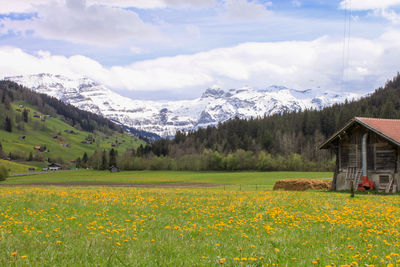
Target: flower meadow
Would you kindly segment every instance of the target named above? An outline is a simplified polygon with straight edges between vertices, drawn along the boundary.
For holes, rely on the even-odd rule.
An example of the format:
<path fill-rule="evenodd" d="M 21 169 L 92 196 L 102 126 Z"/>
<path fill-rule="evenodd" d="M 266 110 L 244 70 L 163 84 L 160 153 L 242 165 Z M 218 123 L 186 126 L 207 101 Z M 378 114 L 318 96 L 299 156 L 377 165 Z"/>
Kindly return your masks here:
<path fill-rule="evenodd" d="M 396 195 L 358 195 L 351 199 L 348 194 L 327 192 L 239 191 L 235 190 L 187 188 L 109 188 L 99 187 L 77 188 L 47 187 L 9 187 L 0 189 L 0 266 L 7 266 L 225 266 L 397 266 L 400 262 L 400 197 Z"/>

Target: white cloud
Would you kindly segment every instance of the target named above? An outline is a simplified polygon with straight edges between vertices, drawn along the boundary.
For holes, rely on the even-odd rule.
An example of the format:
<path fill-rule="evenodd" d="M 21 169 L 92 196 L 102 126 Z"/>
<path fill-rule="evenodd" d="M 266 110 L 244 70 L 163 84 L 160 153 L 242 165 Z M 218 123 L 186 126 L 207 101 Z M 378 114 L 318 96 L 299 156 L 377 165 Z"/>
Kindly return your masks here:
<path fill-rule="evenodd" d="M 215 4 L 215 0 L 86 0 L 87 5 L 100 5 L 112 7 L 125 8 L 132 7 L 144 9 L 159 8 L 173 7 L 177 8 L 188 7 L 201 7 L 213 5 Z M 0 0 L 0 14 L 19 13 L 34 12 L 38 10 L 37 6 L 44 5 L 48 5 L 53 3 L 64 4 L 66 0 Z"/>
<path fill-rule="evenodd" d="M 302 2 L 299 0 L 292 0 L 292 2 L 291 2 L 294 7 L 301 7 L 302 6 Z"/>
<path fill-rule="evenodd" d="M 359 11 L 373 11 L 369 14 L 378 17 L 382 17 L 388 20 L 394 24 L 400 24 L 400 14 L 393 9 L 400 7 L 400 0 L 382 0 L 376 1 L 378 0 L 343 0 L 340 4 L 340 8 L 345 9 L 349 9 Z"/>
<path fill-rule="evenodd" d="M 378 16 L 380 16 L 390 21 L 394 24 L 400 24 L 400 14 L 394 11 L 394 10 L 381 9 L 379 10 L 374 10 L 373 15 Z"/>
<path fill-rule="evenodd" d="M 226 11 L 223 15 L 229 19 L 249 20 L 260 19 L 264 19 L 269 16 L 270 12 L 267 10 L 267 6 L 271 5 L 271 2 L 267 2 L 262 4 L 257 2 L 256 0 L 251 1 L 243 0 L 226 0 L 225 5 L 224 4 Z"/>
<path fill-rule="evenodd" d="M 50 2 L 49 0 L 34 0 L 36 1 L 28 0 L 0 0 L 0 13 L 3 14 L 13 13 L 13 12 L 17 13 L 32 12 L 36 10 L 35 5 L 41 5 Z"/>
<path fill-rule="evenodd" d="M 76 43 L 85 43 L 99 45 L 113 45 L 121 43 L 125 40 L 129 39 L 146 40 L 161 40 L 161 35 L 156 27 L 141 20 L 137 13 L 123 9 L 97 5 L 86 6 L 84 0 L 66 0 L 66 4 L 54 3 L 38 6 L 37 16 L 24 20 L 14 20 L 7 18 L 0 21 L 2 25 L 1 31 L 4 33 L 11 31 L 23 34 L 28 31 L 33 31 L 33 34 L 48 39 L 65 40 Z"/>
<path fill-rule="evenodd" d="M 164 0 L 164 1 L 167 6 L 176 7 L 202 7 L 211 6 L 216 4 L 216 1 L 214 0 Z"/>
<path fill-rule="evenodd" d="M 342 8 L 348 8 L 351 6 L 352 11 L 353 10 L 368 10 L 381 9 L 385 9 L 393 7 L 400 6 L 400 0 L 343 0 L 340 4 L 341 9 Z"/>
<path fill-rule="evenodd" d="M 129 49 L 132 53 L 137 54 L 143 54 L 145 52 L 142 48 L 134 46 L 131 46 Z"/>
<path fill-rule="evenodd" d="M 191 91 L 195 94 L 214 84 L 218 84 L 226 88 L 235 88 L 245 85 L 262 88 L 272 84 L 278 84 L 300 89 L 320 87 L 324 89 L 337 90 L 341 89 L 342 65 L 342 40 L 333 40 L 327 36 L 311 41 L 305 41 L 254 43 L 245 43 L 232 47 L 215 49 L 205 52 L 188 55 L 181 55 L 173 57 L 166 57 L 142 61 L 125 66 L 104 67 L 96 61 L 80 55 L 69 57 L 52 55 L 44 51 L 37 52 L 35 56 L 24 52 L 20 49 L 11 47 L 0 47 L 0 76 L 5 76 L 46 72 L 77 77 L 83 75 L 87 76 L 117 90 L 160 91 L 175 93 Z M 392 30 L 373 40 L 358 38 L 353 38 L 351 43 L 350 60 L 346 72 L 348 77 L 346 90 L 371 90 L 381 85 L 399 70 L 400 52 L 400 31 Z"/>

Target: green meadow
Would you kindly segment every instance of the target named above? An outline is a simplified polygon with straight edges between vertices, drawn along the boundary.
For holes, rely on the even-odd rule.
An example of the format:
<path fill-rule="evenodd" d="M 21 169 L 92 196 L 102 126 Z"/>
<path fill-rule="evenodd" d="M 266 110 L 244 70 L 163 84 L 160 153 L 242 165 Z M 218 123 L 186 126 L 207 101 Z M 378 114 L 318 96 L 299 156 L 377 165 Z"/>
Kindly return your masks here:
<path fill-rule="evenodd" d="M 144 144 L 144 142 L 134 137 L 125 134 L 115 132 L 111 135 L 107 135 L 100 132 L 91 133 L 79 130 L 71 126 L 65 122 L 59 117 L 50 117 L 43 121 L 39 118 L 34 117 L 35 115 L 40 116 L 44 116 L 47 114 L 42 114 L 33 107 L 28 106 L 24 103 L 20 102 L 12 105 L 14 114 L 22 118 L 22 112 L 23 108 L 19 108 L 19 104 L 30 110 L 28 117 L 28 123 L 21 123 L 21 127 L 14 126 L 12 132 L 8 132 L 0 129 L 0 141 L 2 145 L 3 151 L 16 155 L 23 155 L 26 159 L 30 152 L 44 159 L 50 158 L 61 159 L 66 163 L 70 163 L 70 161 L 82 156 L 85 151 L 90 155 L 96 150 L 108 149 L 112 148 L 111 143 L 115 144 L 114 149 L 123 152 L 129 148 L 137 148 L 140 144 Z M 88 136 L 92 136 L 96 140 L 91 144 L 82 144 Z M 34 149 L 35 146 L 46 146 L 46 151 L 39 152 Z M 26 139 L 21 139 L 23 135 Z M 18 108 L 22 111 L 17 111 Z"/>
<path fill-rule="evenodd" d="M 0 159 L 0 165 L 6 167 L 9 172 L 9 174 L 16 174 L 27 173 L 29 172 L 29 168 L 35 168 L 35 169 L 39 167 L 38 165 L 32 165 L 28 163 L 22 163 L 5 160 Z"/>
<path fill-rule="evenodd" d="M 400 230 L 400 197 L 396 195 L 361 195 L 351 198 L 346 194 L 310 191 L 304 192 L 222 190 L 218 188 L 118 188 L 96 187 L 75 188 L 55 187 L 0 187 L 0 266 L 7 266 L 394 266 L 399 263 Z"/>
<path fill-rule="evenodd" d="M 168 183 L 201 183 L 224 184 L 262 185 L 271 186 L 278 180 L 283 179 L 306 178 L 314 179 L 315 178 L 325 178 L 330 179 L 334 173 L 328 172 L 199 172 L 177 171 L 124 171 L 117 173 L 111 173 L 108 171 L 82 170 L 70 170 L 68 171 L 60 171 L 43 173 L 36 175 L 12 177 L 7 178 L 7 180 L 0 183 L 7 184 L 40 183 L 143 183 L 147 184 Z"/>

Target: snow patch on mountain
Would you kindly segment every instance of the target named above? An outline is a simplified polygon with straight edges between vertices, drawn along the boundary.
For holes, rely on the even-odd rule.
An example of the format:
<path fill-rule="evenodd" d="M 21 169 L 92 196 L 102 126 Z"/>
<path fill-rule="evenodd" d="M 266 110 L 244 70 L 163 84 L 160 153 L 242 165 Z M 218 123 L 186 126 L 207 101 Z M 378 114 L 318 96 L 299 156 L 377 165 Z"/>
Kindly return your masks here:
<path fill-rule="evenodd" d="M 127 126 L 154 133 L 164 137 L 173 136 L 178 130 L 183 131 L 195 130 L 200 127 L 205 127 L 237 117 L 242 118 L 252 118 L 272 115 L 279 113 L 310 109 L 320 109 L 324 107 L 343 102 L 347 99 L 359 99 L 360 95 L 353 93 L 320 92 L 312 89 L 304 90 L 297 90 L 275 85 L 259 91 L 246 87 L 237 89 L 223 90 L 217 87 L 208 88 L 200 98 L 190 100 L 170 101 L 166 102 L 141 100 L 133 100 L 115 93 L 103 85 L 87 78 L 74 79 L 60 75 L 46 74 L 36 74 L 24 76 L 6 77 L 5 80 L 13 81 L 39 93 L 46 94 L 84 110 L 96 113 Z"/>

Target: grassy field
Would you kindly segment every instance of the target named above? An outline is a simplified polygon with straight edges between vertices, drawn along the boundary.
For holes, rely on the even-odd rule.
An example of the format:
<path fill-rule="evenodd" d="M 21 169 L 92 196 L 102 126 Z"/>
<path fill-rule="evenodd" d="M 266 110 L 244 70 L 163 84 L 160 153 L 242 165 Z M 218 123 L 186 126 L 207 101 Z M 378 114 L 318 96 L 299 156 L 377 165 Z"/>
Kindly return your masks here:
<path fill-rule="evenodd" d="M 5 181 L 0 183 L 12 184 L 29 183 L 69 183 L 73 182 L 78 183 L 148 183 L 152 184 L 159 183 L 205 183 L 228 184 L 259 185 L 263 185 L 272 186 L 277 180 L 287 178 L 331 178 L 333 174 L 330 172 L 196 172 L 174 171 L 125 171 L 117 173 L 111 173 L 107 171 L 79 170 L 74 171 L 64 171 L 45 173 L 37 175 L 16 177 L 10 177 Z"/>
<path fill-rule="evenodd" d="M 14 174 L 27 173 L 29 172 L 29 168 L 37 168 L 37 166 L 35 166 L 27 164 L 23 164 L 15 162 L 4 160 L 0 159 L 0 165 L 5 166 L 9 172 L 10 175 Z"/>
<path fill-rule="evenodd" d="M 49 157 L 56 158 L 61 158 L 68 163 L 78 157 L 82 157 L 83 153 L 86 152 L 90 155 L 96 150 L 101 149 L 111 149 L 111 141 L 116 145 L 115 149 L 123 152 L 128 148 L 137 148 L 140 144 L 144 144 L 144 142 L 128 135 L 115 132 L 113 135 L 107 136 L 99 132 L 94 134 L 76 129 L 66 123 L 59 118 L 47 118 L 45 122 L 38 118 L 33 117 L 36 111 L 32 106 L 27 106 L 30 110 L 28 123 L 23 123 L 24 129 L 18 129 L 15 126 L 12 133 L 0 129 L 0 139 L 3 149 L 6 153 L 22 152 L 28 156 L 29 152 L 38 153 L 45 159 Z M 97 140 L 92 144 L 81 144 L 90 134 Z M 46 146 L 48 152 L 36 152 L 34 149 L 35 146 Z M 22 102 L 11 105 L 16 113 L 20 115 L 22 113 L 17 111 L 20 104 L 26 105 Z M 70 147 L 64 147 L 63 144 L 68 144 Z M 43 117 L 46 114 L 37 113 Z M 21 136 L 25 136 L 25 139 L 20 139 Z M 73 131 L 73 133 L 65 131 Z"/>
<path fill-rule="evenodd" d="M 125 188 L 51 188 L 12 187 L 0 189 L 0 266 L 215 266 L 219 265 L 234 266 L 343 266 L 394 266 L 399 263 L 400 229 L 400 196 L 357 195 L 354 199 L 345 194 L 328 192 L 224 191 L 220 188 L 210 189 L 147 189 Z"/>

